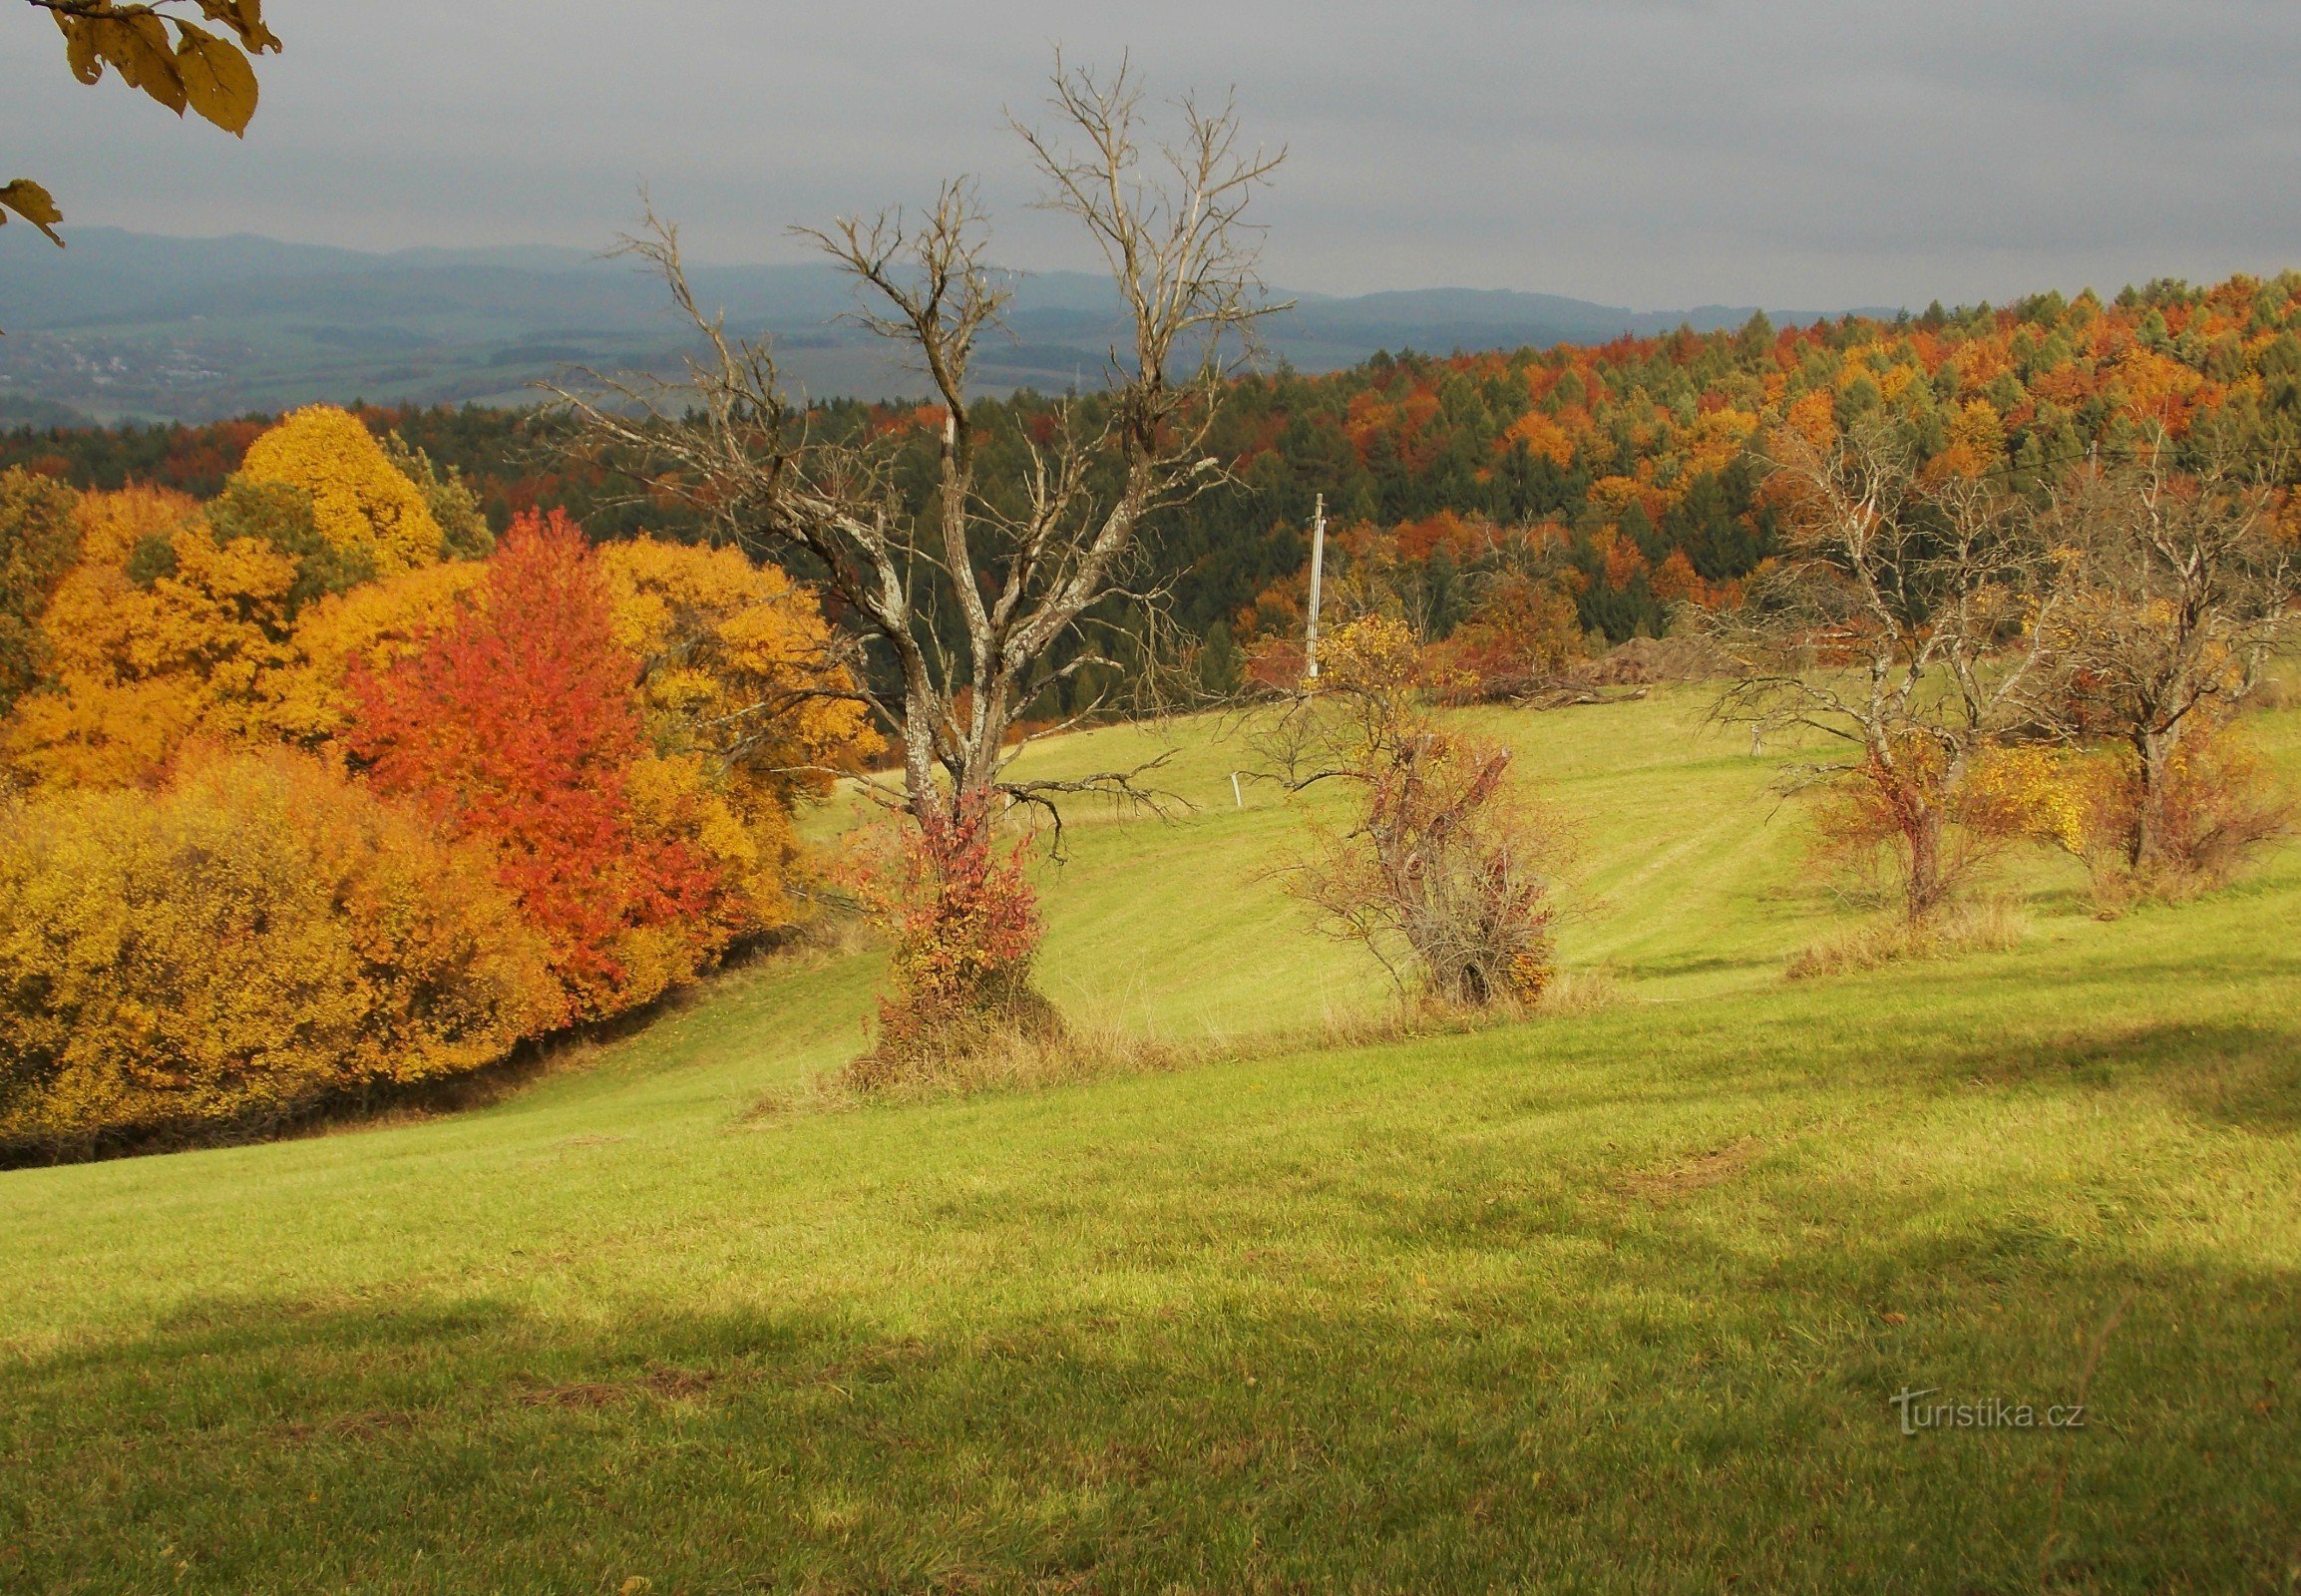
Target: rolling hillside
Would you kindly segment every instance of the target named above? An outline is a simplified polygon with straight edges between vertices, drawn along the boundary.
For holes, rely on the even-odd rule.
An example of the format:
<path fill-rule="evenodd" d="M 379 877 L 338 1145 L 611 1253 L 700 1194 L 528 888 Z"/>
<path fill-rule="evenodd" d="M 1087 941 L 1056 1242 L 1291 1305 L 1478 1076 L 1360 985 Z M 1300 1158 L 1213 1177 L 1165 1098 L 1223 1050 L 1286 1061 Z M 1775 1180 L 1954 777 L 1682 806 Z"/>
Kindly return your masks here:
<path fill-rule="evenodd" d="M 1035 756 L 1084 770 L 1171 737 L 1176 785 L 1200 807 L 1179 822 L 1080 815 L 1068 864 L 1045 873 L 1046 989 L 1077 1016 L 1174 1037 L 1229 1038 L 1213 1063 L 1058 1088 L 847 1110 L 814 1105 L 803 1083 L 859 1046 L 877 955 L 791 954 L 732 972 L 490 1108 L 276 1143 L 0 1176 L 0 1589 L 92 1591 L 1379 1590 L 2287 1590 L 2301 1527 L 2301 849 L 2201 902 L 2097 921 L 2071 872 L 2024 862 L 2031 930 L 2017 950 L 1785 984 L 1782 960 L 1851 913 L 1802 863 L 1800 821 L 1772 796 L 1780 761 L 1702 731 L 1692 688 L 1636 702 L 1489 718 L 1583 826 L 1585 916 L 1564 937 L 1582 1006 L 1519 1025 L 1336 1047 L 1285 1041 L 1386 1001 L 1370 964 L 1310 934 L 1267 877 L 1299 826 L 1266 785 L 1231 798 L 1242 749 L 1205 722 L 1075 735 Z M 2086 1407 L 2078 1428 L 1971 1423 L 1988 1403 Z M 2301 710 L 2251 722 L 2289 781 L 2301 777 Z M 1968 1419 L 1903 1433 L 1896 1392 L 1967 1405 Z"/>
<path fill-rule="evenodd" d="M 378 404 L 532 404 L 531 384 L 571 362 L 608 369 L 664 365 L 682 345 L 659 284 L 624 261 L 543 246 L 374 253 L 279 242 L 251 235 L 180 239 L 91 226 L 74 229 L 63 252 L 25 227 L 0 234 L 0 424 L 52 425 L 131 418 L 197 421 L 359 398 Z M 1642 312 L 1546 294 L 1437 289 L 1342 297 L 1282 292 L 1297 305 L 1267 327 L 1271 355 L 1307 372 L 1345 369 L 1381 349 L 1499 349 L 1604 342 L 1622 335 L 1740 326 L 1750 307 Z M 924 392 L 924 380 L 885 358 L 883 345 L 838 318 L 854 306 L 847 280 L 827 265 L 699 265 L 692 274 L 697 293 L 740 330 L 773 332 L 789 379 L 812 397 L 912 397 Z M 1076 272 L 1019 275 L 1007 336 L 985 339 L 976 366 L 982 392 L 1096 386 L 1120 310 L 1108 281 Z M 1818 313 L 1786 311 L 1775 319 L 1812 321 Z"/>

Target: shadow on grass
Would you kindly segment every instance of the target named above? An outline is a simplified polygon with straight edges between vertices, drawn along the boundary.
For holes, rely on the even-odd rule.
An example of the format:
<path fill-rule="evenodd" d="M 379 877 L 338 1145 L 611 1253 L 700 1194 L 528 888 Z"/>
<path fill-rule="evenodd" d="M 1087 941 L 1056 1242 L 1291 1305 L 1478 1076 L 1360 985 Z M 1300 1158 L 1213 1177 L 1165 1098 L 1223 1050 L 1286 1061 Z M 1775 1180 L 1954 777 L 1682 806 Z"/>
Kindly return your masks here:
<path fill-rule="evenodd" d="M 2277 1147 L 2173 1127 L 2161 1162 L 2124 1161 L 2127 1131 L 2164 1132 L 2156 1098 L 2265 1139 L 2292 1135 L 2297 1040 L 2282 954 L 2223 960 L 2209 988 L 2189 969 L 2106 969 L 2028 954 L 1975 964 L 1951 990 L 1899 975 L 1675 1009 L 1665 1031 L 1642 1009 L 1327 1056 L 1299 1080 L 1258 1141 L 1247 1096 L 1194 1122 L 1158 1082 L 1093 1099 L 1099 1162 L 1065 1139 L 991 1170 L 964 1136 L 1017 1138 L 989 1103 L 931 1107 L 900 1128 L 959 1152 L 902 1166 L 877 1253 L 851 1275 L 826 1258 L 788 1296 L 720 1281 L 709 1313 L 591 1299 L 550 1315 L 517 1298 L 204 1302 L 141 1334 L 0 1361 L 0 1590 L 430 1591 L 1020 1590 L 2228 1591 L 2284 1589 L 2301 1541 L 2301 1272 L 2233 1257 L 2291 1258 L 2291 1201 L 2236 1196 L 2192 1215 L 2216 1158 L 2290 1172 Z M 2037 1408 L 2075 1400 L 2094 1337 L 2129 1293 L 2077 1430 L 1947 1425 L 1902 1435 L 1893 1395 Z M 2071 1124 L 2097 1138 L 2078 1179 L 2053 1166 Z M 680 1246 L 679 1212 L 607 1220 Z M 1956 1142 L 1947 1163 L 1902 1139 L 1918 1123 Z M 2132 1115 L 2090 1111 L 2107 1086 L 2135 1089 Z M 888 1247 L 917 1261 L 891 1286 Z M 2059 1554 L 2042 1556 L 2060 1491 Z"/>
<path fill-rule="evenodd" d="M 2109 1031 L 2044 1037 L 2026 1046 L 2007 1047 L 2001 1040 L 1967 1048 L 1964 1064 L 1977 1078 L 1995 1083 L 2031 1082 L 2060 1078 L 2107 1089 L 2143 1081 L 2191 1113 L 2214 1122 L 2271 1135 L 2289 1135 L 2301 1130 L 2301 1039 L 2290 1026 L 2243 1020 L 2218 1019 L 2194 1022 L 2163 1021 L 2133 1024 Z"/>
<path fill-rule="evenodd" d="M 2296 1277 L 2095 1256 L 1980 1226 L 1949 1237 L 1769 1254 L 1713 1242 L 1695 1210 L 1584 1211 L 1582 1264 L 1509 1281 L 1465 1269 L 1330 1298 L 1283 1257 L 1240 1258 L 1256 1287 L 1178 1307 L 973 1316 L 898 1329 L 822 1311 L 651 1314 L 575 1324 L 487 1300 L 394 1309 L 210 1302 L 136 1340 L 0 1367 L 0 1586 L 13 1590 L 1122 1590 L 1484 1589 L 1529 1584 L 1626 1591 L 2035 1589 L 2056 1476 L 2068 1474 L 2052 1589 L 2274 1589 L 2301 1510 L 2301 1407 L 2290 1395 Z M 1948 1426 L 1904 1436 L 1892 1394 L 1932 1387 L 1944 1401 L 2046 1404 L 2074 1400 L 2088 1336 L 2126 1291 L 2136 1303 L 2103 1364 L 2082 1431 Z M 1548 1226 L 1531 1200 L 1484 1218 L 1487 1257 L 1518 1257 Z"/>

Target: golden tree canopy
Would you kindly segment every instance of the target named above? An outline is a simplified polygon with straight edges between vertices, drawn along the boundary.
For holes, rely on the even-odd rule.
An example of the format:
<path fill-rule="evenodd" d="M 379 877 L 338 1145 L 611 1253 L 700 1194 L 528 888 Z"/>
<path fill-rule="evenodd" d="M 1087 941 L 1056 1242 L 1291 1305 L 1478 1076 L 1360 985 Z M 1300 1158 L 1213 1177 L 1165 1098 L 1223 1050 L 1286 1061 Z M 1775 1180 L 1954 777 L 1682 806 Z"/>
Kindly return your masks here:
<path fill-rule="evenodd" d="M 439 562 L 444 552 L 445 538 L 419 487 L 392 464 L 384 449 L 355 416 L 335 406 L 314 405 L 292 412 L 250 444 L 240 474 L 251 481 L 286 484 L 309 493 L 319 534 L 333 548 L 366 561 L 377 576 L 391 576 Z"/>

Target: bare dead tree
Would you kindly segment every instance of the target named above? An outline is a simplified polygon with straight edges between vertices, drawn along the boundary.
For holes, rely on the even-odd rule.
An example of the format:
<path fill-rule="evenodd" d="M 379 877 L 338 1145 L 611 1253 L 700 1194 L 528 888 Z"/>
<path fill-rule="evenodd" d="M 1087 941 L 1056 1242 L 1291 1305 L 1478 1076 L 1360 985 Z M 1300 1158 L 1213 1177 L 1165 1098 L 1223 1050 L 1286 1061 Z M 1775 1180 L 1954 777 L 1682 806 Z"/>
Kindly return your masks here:
<path fill-rule="evenodd" d="M 1770 486 L 1787 509 L 1787 558 L 1751 582 L 1743 607 L 1715 615 L 1712 634 L 1743 672 L 1714 705 L 1713 718 L 1767 729 L 1806 727 L 1850 746 L 1850 760 L 1813 767 L 1808 778 L 1861 780 L 1899 849 L 1906 911 L 1916 921 L 1940 905 L 1971 858 L 1950 835 L 1955 799 L 1968 762 L 1987 742 L 2030 720 L 2053 629 L 2042 624 L 2057 601 L 2028 507 L 1991 480 L 1954 475 L 1928 481 L 1906 438 L 1887 421 L 1874 420 L 1817 444 L 1785 428 L 1773 437 Z"/>
<path fill-rule="evenodd" d="M 2175 471 L 2162 438 L 2127 462 L 2083 465 L 2057 490 L 2046 525 L 2063 554 L 2069 598 L 2052 628 L 2058 657 L 2044 703 L 2056 728 L 2072 738 L 2108 738 L 2130 749 L 2137 792 L 2125 844 L 2128 865 L 2138 871 L 2156 865 L 2168 768 L 2190 737 L 2203 733 L 2256 690 L 2266 663 L 2295 635 L 2301 567 L 2274 525 L 2275 496 L 2262 479 L 2277 476 L 2275 463 L 2248 474 L 2227 460 L 2209 460 L 2196 472 Z"/>
<path fill-rule="evenodd" d="M 998 801 L 1053 807 L 1063 793 L 1152 800 L 1136 769 L 1064 779 L 1011 779 L 1009 729 L 1057 682 L 1103 660 L 1091 652 L 1056 661 L 1105 600 L 1139 598 L 1132 557 L 1148 520 L 1227 479 L 1204 447 L 1227 379 L 1248 352 L 1265 301 L 1249 204 L 1284 157 L 1243 146 L 1236 107 L 1180 100 L 1174 140 L 1146 148 L 1141 87 L 1127 66 L 1105 80 L 1056 57 L 1049 133 L 1009 119 L 1046 186 L 1044 206 L 1074 218 L 1099 248 L 1124 306 L 1126 335 L 1109 349 L 1106 394 L 1058 403 L 1050 439 L 1028 439 L 1022 496 L 1002 506 L 982 490 L 978 425 L 966 402 L 976 340 L 998 325 L 1010 289 L 988 262 L 989 227 L 970 183 L 950 182 L 924 217 L 891 210 L 799 230 L 855 281 L 866 306 L 857 319 L 923 372 L 942 408 L 934 495 L 924 510 L 906 500 L 896 473 L 903 438 L 835 435 L 785 390 L 767 340 L 736 337 L 695 296 L 682 263 L 677 227 L 652 212 L 623 249 L 657 269 L 701 344 L 679 379 L 625 377 L 555 390 L 578 420 L 582 448 L 636 463 L 656 489 L 691 504 L 725 535 L 762 554 L 804 551 L 879 670 L 859 672 L 858 692 L 903 744 L 905 804 L 920 821 L 956 822 Z"/>

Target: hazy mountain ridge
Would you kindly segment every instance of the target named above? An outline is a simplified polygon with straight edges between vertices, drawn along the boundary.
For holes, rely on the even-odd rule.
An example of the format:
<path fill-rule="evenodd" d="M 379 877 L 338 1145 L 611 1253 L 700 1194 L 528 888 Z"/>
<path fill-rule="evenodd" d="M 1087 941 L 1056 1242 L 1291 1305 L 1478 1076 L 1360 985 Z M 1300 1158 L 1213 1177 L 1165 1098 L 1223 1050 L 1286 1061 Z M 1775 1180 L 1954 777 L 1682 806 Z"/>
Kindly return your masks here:
<path fill-rule="evenodd" d="M 683 340 L 658 283 L 632 262 L 561 247 L 418 248 L 382 253 L 283 242 L 250 234 L 193 240 L 87 226 L 61 251 L 22 227 L 0 234 L 0 421 L 52 425 L 70 411 L 105 421 L 132 416 L 195 420 L 322 400 L 523 403 L 533 383 L 562 365 L 642 366 L 670 359 Z M 1312 372 L 1354 365 L 1379 349 L 1468 350 L 1601 342 L 1623 335 L 1740 325 L 1752 307 L 1704 306 L 1684 311 L 1639 311 L 1548 294 L 1438 287 L 1345 297 L 1278 291 L 1296 303 L 1265 325 L 1271 356 Z M 856 304 L 848 280 L 827 264 L 701 265 L 691 273 L 699 298 L 724 309 L 731 327 L 775 335 L 790 379 L 807 393 L 894 397 L 920 392 L 922 380 L 887 360 L 885 347 L 839 317 Z M 1016 276 L 1007 336 L 987 338 L 977 354 L 983 392 L 1095 383 L 1119 320 L 1116 295 L 1100 277 L 1073 271 Z M 1768 311 L 1776 321 L 1810 321 L 1822 311 Z"/>

